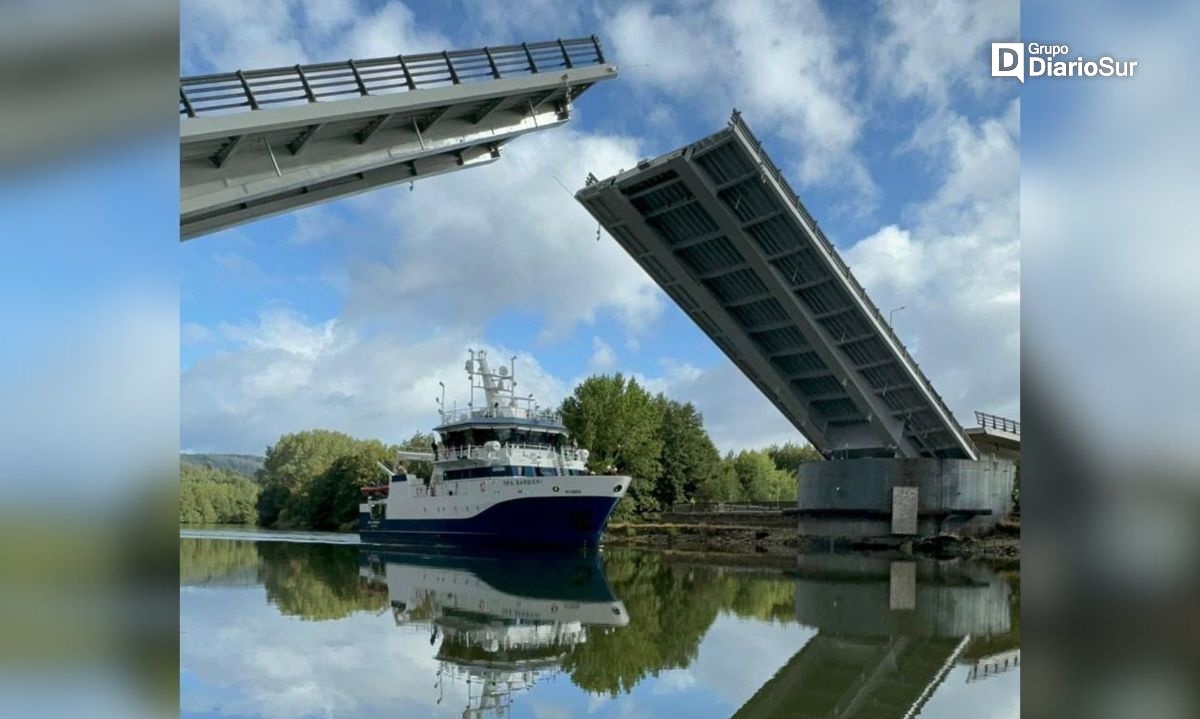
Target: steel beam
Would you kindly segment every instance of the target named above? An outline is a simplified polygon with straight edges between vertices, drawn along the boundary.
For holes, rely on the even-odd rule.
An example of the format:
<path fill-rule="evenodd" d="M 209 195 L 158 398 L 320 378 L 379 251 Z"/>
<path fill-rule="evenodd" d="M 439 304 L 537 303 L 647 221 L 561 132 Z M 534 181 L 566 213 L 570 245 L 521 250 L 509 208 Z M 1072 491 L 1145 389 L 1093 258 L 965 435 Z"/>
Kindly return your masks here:
<path fill-rule="evenodd" d="M 322 124 L 314 124 L 305 128 L 292 142 L 288 143 L 287 148 L 293 156 L 298 155 L 304 147 L 316 134 L 324 125 Z"/>

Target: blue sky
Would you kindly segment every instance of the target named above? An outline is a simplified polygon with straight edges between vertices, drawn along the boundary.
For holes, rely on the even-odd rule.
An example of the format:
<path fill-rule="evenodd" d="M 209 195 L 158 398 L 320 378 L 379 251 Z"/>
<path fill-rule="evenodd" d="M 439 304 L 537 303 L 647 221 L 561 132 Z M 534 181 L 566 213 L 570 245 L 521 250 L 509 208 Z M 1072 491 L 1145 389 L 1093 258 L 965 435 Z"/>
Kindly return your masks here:
<path fill-rule="evenodd" d="M 962 422 L 978 409 L 1019 416 L 1019 106 L 1016 83 L 988 77 L 987 43 L 1018 36 L 1018 4 L 750 2 L 461 3 L 265 0 L 188 2 L 182 3 L 181 62 L 184 74 L 598 34 L 621 75 L 586 92 L 567 126 L 517 139 L 493 165 L 371 193 L 202 237 L 181 247 L 181 445 L 184 450 L 260 452 L 283 432 L 323 426 L 391 441 L 433 425 L 438 380 L 465 397 L 461 367 L 467 346 L 487 345 L 500 357 L 518 354 L 518 379 L 545 403 L 557 402 L 590 372 L 622 371 L 671 396 L 696 403 L 722 450 L 800 439 L 798 435 L 609 237 L 596 241 L 596 224 L 558 183 L 577 189 L 588 171 L 604 176 L 718 130 L 736 105 L 882 309 L 906 306 L 896 317 L 897 330 Z"/>

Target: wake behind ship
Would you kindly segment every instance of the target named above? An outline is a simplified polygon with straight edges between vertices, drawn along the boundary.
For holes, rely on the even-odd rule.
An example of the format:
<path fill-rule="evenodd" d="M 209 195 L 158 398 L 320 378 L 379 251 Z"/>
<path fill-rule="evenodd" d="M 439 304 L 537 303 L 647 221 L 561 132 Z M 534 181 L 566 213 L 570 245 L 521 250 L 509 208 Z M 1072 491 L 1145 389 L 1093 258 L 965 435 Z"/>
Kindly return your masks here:
<path fill-rule="evenodd" d="M 596 546 L 610 514 L 629 488 L 630 477 L 592 474 L 587 469 L 588 450 L 575 447 L 558 413 L 537 407 L 531 396 L 517 397 L 514 371 L 504 365 L 492 372 L 485 351 L 471 351 L 465 366 L 471 387 L 471 402 L 466 410 L 445 410 L 443 397 L 440 408 L 441 424 L 434 429 L 439 439 L 430 452 L 400 451 L 394 467 L 381 466 L 389 478 L 387 485 L 365 488 L 366 502 L 360 505 L 359 533 L 364 543 L 401 543 L 424 542 L 494 546 L 521 545 L 566 546 Z M 419 478 L 406 472 L 404 461 L 431 462 L 431 476 Z M 483 392 L 483 406 L 474 406 L 477 390 Z"/>

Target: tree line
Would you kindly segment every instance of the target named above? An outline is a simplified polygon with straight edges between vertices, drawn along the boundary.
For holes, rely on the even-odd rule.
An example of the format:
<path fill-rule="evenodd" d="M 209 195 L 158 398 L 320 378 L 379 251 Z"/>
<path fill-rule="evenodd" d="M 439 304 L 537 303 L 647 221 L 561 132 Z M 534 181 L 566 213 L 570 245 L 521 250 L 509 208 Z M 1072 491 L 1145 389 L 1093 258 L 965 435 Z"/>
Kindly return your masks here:
<path fill-rule="evenodd" d="M 179 508 L 181 524 L 239 524 L 254 523 L 258 516 L 257 507 L 260 489 L 254 480 L 226 469 L 186 462 L 180 462 Z"/>
<path fill-rule="evenodd" d="M 721 455 L 705 429 L 702 414 L 692 405 L 649 392 L 634 379 L 617 374 L 592 376 L 580 383 L 561 406 L 564 424 L 581 447 L 589 449 L 588 469 L 596 473 L 616 473 L 634 477 L 626 497 L 618 504 L 616 515 L 624 519 L 652 515 L 684 502 L 792 501 L 796 495 L 796 469 L 800 463 L 822 459 L 813 447 L 791 443 Z M 354 528 L 364 487 L 387 481 L 379 465 L 391 466 L 399 449 L 429 451 L 435 437 L 430 433 L 417 433 L 398 445 L 388 445 L 376 439 L 357 439 L 341 432 L 319 429 L 286 434 L 270 447 L 253 481 L 216 467 L 181 466 L 181 522 L 253 522 L 266 527 L 337 530 Z M 406 463 L 410 474 L 427 477 L 432 468 L 426 463 Z"/>
<path fill-rule="evenodd" d="M 589 469 L 596 472 L 612 471 L 635 478 L 617 511 L 620 517 L 653 514 L 681 502 L 790 501 L 796 498 L 796 469 L 800 463 L 822 459 L 812 446 L 790 443 L 726 454 L 722 457 L 703 426 L 703 417 L 693 404 L 669 399 L 663 394 L 651 394 L 634 379 L 618 374 L 593 376 L 580 383 L 561 406 L 564 423 L 582 447 L 590 449 Z"/>
<path fill-rule="evenodd" d="M 361 440 L 342 433 L 328 430 L 311 430 L 285 435 L 267 450 L 263 468 L 256 475 L 262 487 L 257 506 L 257 520 L 260 526 L 332 530 L 354 528 L 363 497 L 361 488 L 385 483 L 388 478 L 379 465 L 391 467 L 399 449 L 429 451 L 433 441 L 433 434 L 417 433 L 399 445 L 388 445 L 376 439 Z M 407 463 L 409 473 L 427 476 L 431 469 L 428 463 Z"/>

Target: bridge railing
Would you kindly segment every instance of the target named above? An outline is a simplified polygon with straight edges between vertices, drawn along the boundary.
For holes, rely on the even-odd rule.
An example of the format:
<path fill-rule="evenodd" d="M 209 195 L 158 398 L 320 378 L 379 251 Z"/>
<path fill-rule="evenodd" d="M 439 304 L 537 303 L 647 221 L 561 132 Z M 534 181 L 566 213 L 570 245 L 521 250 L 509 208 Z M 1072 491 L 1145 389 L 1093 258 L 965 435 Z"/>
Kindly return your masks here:
<path fill-rule="evenodd" d="M 320 100 L 401 92 L 424 88 L 454 85 L 606 63 L 600 42 L 595 35 L 589 37 L 441 52 L 386 57 L 184 77 L 180 81 L 179 114 L 189 117 L 222 114 L 246 109 L 258 110 L 268 106 L 303 104 Z"/>
<path fill-rule="evenodd" d="M 975 415 L 980 427 L 987 429 L 995 429 L 1013 434 L 1020 435 L 1020 422 L 1007 418 L 983 412 L 976 411 Z"/>

